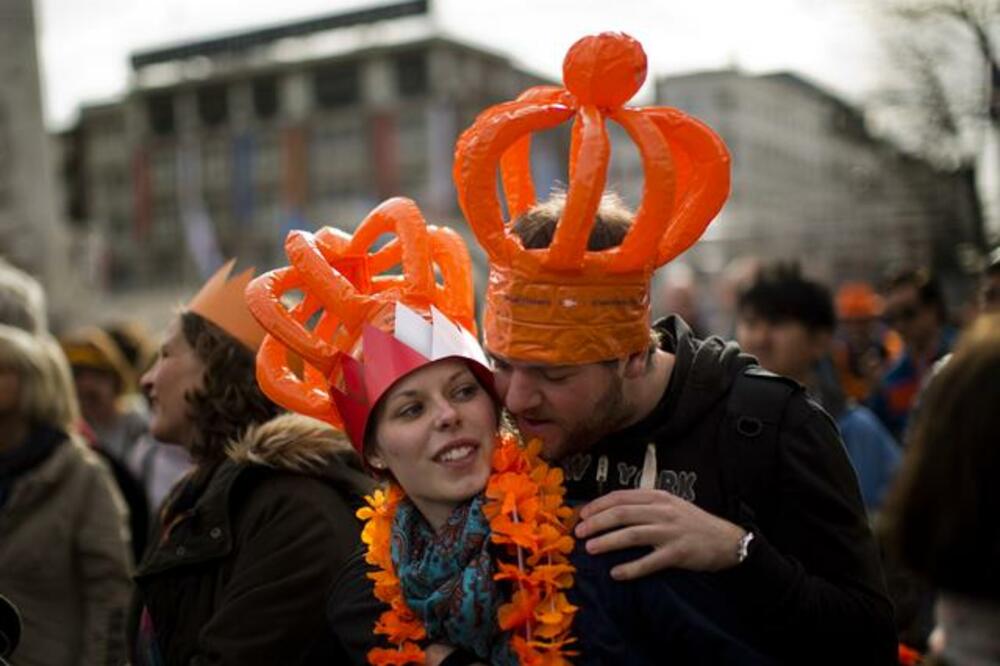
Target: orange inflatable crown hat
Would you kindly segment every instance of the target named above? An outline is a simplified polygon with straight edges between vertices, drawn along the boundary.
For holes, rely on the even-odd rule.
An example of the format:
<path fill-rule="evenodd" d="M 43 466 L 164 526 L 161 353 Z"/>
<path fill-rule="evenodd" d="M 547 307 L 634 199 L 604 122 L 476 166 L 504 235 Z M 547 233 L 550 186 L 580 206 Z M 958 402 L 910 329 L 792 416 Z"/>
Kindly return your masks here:
<path fill-rule="evenodd" d="M 236 262 L 235 257 L 221 267 L 205 284 L 188 304 L 186 309 L 203 317 L 221 328 L 252 351 L 257 351 L 266 333 L 250 314 L 243 296 L 244 291 L 252 278 L 254 269 L 250 268 L 230 279 L 229 277 Z"/>
<path fill-rule="evenodd" d="M 345 431 L 360 452 L 368 419 L 379 398 L 399 379 L 430 362 L 451 357 L 466 358 L 484 386 L 492 392 L 492 377 L 475 336 L 471 262 L 462 238 L 451 229 L 427 226 L 415 204 L 409 199 L 393 198 L 380 205 L 359 225 L 352 237 L 329 226 L 314 234 L 293 230 L 284 244 L 291 265 L 262 275 L 249 284 L 245 295 L 251 311 L 268 333 L 257 356 L 257 379 L 263 391 L 273 400 L 291 410 L 319 418 Z M 298 290 L 303 298 L 289 310 L 283 302 L 284 294 Z M 377 251 L 372 248 L 384 233 L 396 236 Z M 384 274 L 399 265 L 403 274 Z M 441 284 L 435 278 L 435 268 L 441 276 Z"/>
<path fill-rule="evenodd" d="M 565 87 L 541 86 L 528 89 L 515 101 L 499 104 L 483 112 L 461 136 L 456 147 L 453 174 L 462 211 L 490 260 L 484 333 L 486 348 L 508 359 L 555 364 L 579 364 L 619 358 L 646 348 L 649 343 L 649 280 L 654 269 L 680 254 L 697 240 L 720 209 L 729 193 L 729 154 L 722 140 L 706 125 L 673 108 L 631 108 L 623 105 L 638 91 L 646 76 L 646 57 L 639 42 L 622 33 L 605 33 L 583 38 L 571 47 L 562 65 Z M 564 209 L 549 248 L 525 250 L 504 220 L 496 186 L 496 172 L 499 167 L 510 220 L 515 220 L 537 202 L 530 169 L 530 134 L 573 119 L 569 169 L 569 182 Z M 608 118 L 622 126 L 639 148 L 645 176 L 642 201 L 627 236 L 618 247 L 594 253 L 586 248 L 604 189 L 610 150 L 605 122 Z"/>
<path fill-rule="evenodd" d="M 882 300 L 868 283 L 862 282 L 849 282 L 843 284 L 838 290 L 836 296 L 836 304 L 838 319 L 868 319 L 881 316 L 883 309 L 883 304 Z"/>

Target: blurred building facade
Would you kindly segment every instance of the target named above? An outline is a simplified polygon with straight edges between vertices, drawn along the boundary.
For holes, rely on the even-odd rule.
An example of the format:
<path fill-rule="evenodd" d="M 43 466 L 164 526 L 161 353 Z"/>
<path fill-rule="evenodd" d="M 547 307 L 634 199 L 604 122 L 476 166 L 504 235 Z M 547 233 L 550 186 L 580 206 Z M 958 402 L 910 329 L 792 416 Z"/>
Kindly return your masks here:
<path fill-rule="evenodd" d="M 123 100 L 83 108 L 77 126 L 63 136 L 69 213 L 74 220 L 95 230 L 103 240 L 104 284 L 113 291 L 144 290 L 163 284 L 196 282 L 223 257 L 234 256 L 261 269 L 285 263 L 281 242 L 288 230 L 332 224 L 350 230 L 381 200 L 398 194 L 415 199 L 431 223 L 455 224 L 460 218 L 451 180 L 452 153 L 457 136 L 485 106 L 513 98 L 524 88 L 544 81 L 512 64 L 507 58 L 454 41 L 436 31 L 426 0 L 419 0 L 335 15 L 133 54 L 133 82 Z M 536 149 L 542 182 L 555 180 L 564 168 L 566 150 L 558 137 L 550 137 Z"/>
<path fill-rule="evenodd" d="M 126 310 L 150 302 L 150 292 L 170 286 L 188 289 L 229 255 L 262 269 L 285 263 L 281 243 L 288 230 L 331 224 L 351 230 L 376 203 L 395 194 L 415 198 L 430 222 L 453 224 L 464 233 L 451 182 L 452 151 L 458 134 L 487 106 L 516 97 L 525 87 L 546 82 L 499 55 L 454 40 L 437 29 L 427 0 L 408 1 L 140 52 L 132 56 L 132 82 L 123 99 L 83 107 L 77 125 L 60 137 L 67 215 L 88 242 L 78 256 L 86 257 L 97 285 L 127 302 Z M 704 239 L 683 258 L 697 277 L 718 275 L 734 258 L 799 258 L 810 273 L 833 283 L 849 279 L 877 280 L 894 264 L 927 263 L 959 282 L 964 268 L 962 251 L 982 237 L 968 180 L 908 157 L 867 133 L 861 112 L 821 88 L 793 74 L 752 75 L 726 69 L 657 79 L 655 104 L 682 108 L 720 132 L 733 154 L 732 196 Z M 612 127 L 613 154 L 608 181 L 634 207 L 643 183 L 638 153 L 620 128 Z M 533 144 L 533 165 L 540 195 L 555 181 L 565 180 L 568 132 L 544 132 Z"/>
<path fill-rule="evenodd" d="M 811 274 L 834 283 L 851 279 L 879 280 L 893 265 L 932 264 L 947 280 L 961 281 L 967 268 L 963 250 L 981 243 L 982 235 L 974 201 L 973 183 L 959 174 L 942 172 L 917 159 L 908 157 L 867 132 L 862 113 L 832 94 L 794 74 L 749 75 L 732 69 L 661 78 L 656 81 L 657 104 L 677 107 L 703 120 L 722 136 L 732 153 L 732 194 L 718 219 L 686 259 L 702 272 L 715 273 L 735 258 L 751 255 L 766 259 L 798 259 Z M 624 169 L 621 179 L 635 183 Z"/>

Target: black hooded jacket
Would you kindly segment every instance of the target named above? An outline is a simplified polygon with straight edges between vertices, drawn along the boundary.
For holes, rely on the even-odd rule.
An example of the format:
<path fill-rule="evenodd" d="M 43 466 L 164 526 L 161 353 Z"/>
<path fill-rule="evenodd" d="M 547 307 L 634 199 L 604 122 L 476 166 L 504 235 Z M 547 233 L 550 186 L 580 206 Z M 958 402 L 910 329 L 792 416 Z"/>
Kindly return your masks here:
<path fill-rule="evenodd" d="M 642 421 L 606 437 L 594 447 L 563 461 L 569 499 L 580 503 L 617 489 L 636 488 L 650 445 L 655 449 L 656 487 L 670 491 L 705 510 L 752 529 L 756 536 L 748 558 L 734 569 L 702 576 L 738 614 L 738 634 L 758 649 L 787 663 L 888 664 L 895 660 L 896 648 L 892 606 L 888 599 L 875 542 L 869 527 L 855 476 L 833 420 L 794 383 L 779 418 L 773 451 L 761 443 L 759 455 L 768 459 L 732 465 L 735 448 L 727 442 L 736 434 L 726 416 L 731 389 L 737 378 L 757 363 L 734 343 L 715 338 L 696 340 L 683 320 L 672 316 L 655 324 L 663 339 L 662 348 L 677 358 L 666 392 L 652 413 Z M 750 516 L 732 510 L 737 485 L 761 488 L 759 496 L 745 499 L 753 506 Z M 754 378 L 753 382 L 790 382 L 774 376 Z M 702 610 L 710 615 L 715 599 Z M 684 599 L 697 607 L 699 599 Z"/>

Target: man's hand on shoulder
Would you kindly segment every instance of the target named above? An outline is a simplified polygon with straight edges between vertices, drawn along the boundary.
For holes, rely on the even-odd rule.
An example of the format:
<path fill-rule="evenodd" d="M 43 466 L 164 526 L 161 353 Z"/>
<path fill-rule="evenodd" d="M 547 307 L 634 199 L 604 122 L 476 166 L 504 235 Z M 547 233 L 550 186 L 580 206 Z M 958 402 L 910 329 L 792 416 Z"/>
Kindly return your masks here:
<path fill-rule="evenodd" d="M 667 568 L 676 568 L 695 571 L 718 571 L 737 565 L 740 541 L 746 533 L 743 528 L 711 514 L 689 502 L 662 490 L 620 490 L 601 497 L 583 507 L 580 514 L 581 520 L 575 531 L 577 538 L 587 540 L 585 546 L 588 553 L 597 554 L 633 547 L 651 547 L 653 551 L 638 559 L 613 567 L 611 577 L 620 580 L 636 579 Z"/>

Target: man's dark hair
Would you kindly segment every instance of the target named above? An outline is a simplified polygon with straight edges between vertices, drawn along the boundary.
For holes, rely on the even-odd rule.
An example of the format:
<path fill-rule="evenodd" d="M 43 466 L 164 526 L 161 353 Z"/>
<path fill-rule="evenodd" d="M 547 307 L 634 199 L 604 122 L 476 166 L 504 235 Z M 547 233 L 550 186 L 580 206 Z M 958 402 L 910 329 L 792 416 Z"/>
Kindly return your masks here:
<path fill-rule="evenodd" d="M 1000 514 L 1000 495 L 994 481 L 1000 473 L 1000 448 L 995 445 L 1000 426 L 1000 330 L 1000 314 L 981 317 L 961 339 L 954 354 L 934 376 L 924 394 L 912 430 L 902 468 L 884 507 L 883 523 L 889 548 L 910 568 L 943 590 L 1000 600 L 1000 569 L 996 566 L 1000 545 L 1000 526 L 995 517 Z"/>
<path fill-rule="evenodd" d="M 196 440 L 191 447 L 191 454 L 198 462 L 211 462 L 221 460 L 225 455 L 225 447 L 231 441 L 239 439 L 250 426 L 269 421 L 279 413 L 279 407 L 270 401 L 259 388 L 255 375 L 255 356 L 253 352 L 222 329 L 196 313 L 186 311 L 180 314 L 183 336 L 204 366 L 202 389 L 189 393 L 186 397 L 196 429 Z"/>
<path fill-rule="evenodd" d="M 947 320 L 947 310 L 942 290 L 939 283 L 929 271 L 923 268 L 914 268 L 910 267 L 898 270 L 890 274 L 885 285 L 885 291 L 890 292 L 900 288 L 911 287 L 916 289 L 920 303 L 934 308 L 938 314 L 939 320 L 943 322 Z"/>
<path fill-rule="evenodd" d="M 803 277 L 798 263 L 780 262 L 763 266 L 748 285 L 738 294 L 737 309 L 739 313 L 750 312 L 767 321 L 775 323 L 789 321 L 801 322 L 810 331 L 833 331 L 837 322 L 831 291 L 819 282 Z"/>

